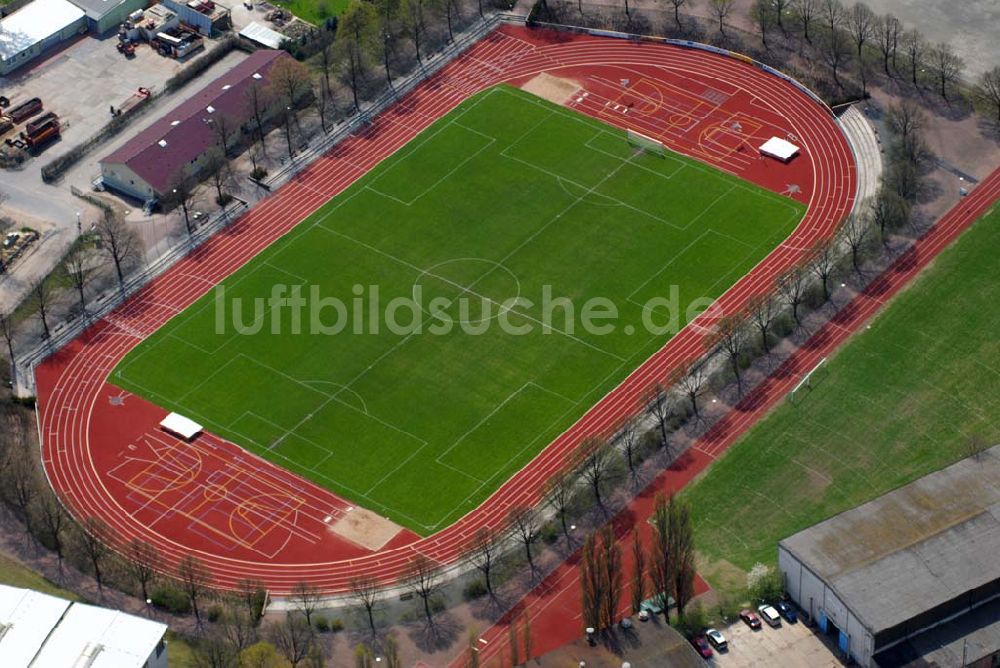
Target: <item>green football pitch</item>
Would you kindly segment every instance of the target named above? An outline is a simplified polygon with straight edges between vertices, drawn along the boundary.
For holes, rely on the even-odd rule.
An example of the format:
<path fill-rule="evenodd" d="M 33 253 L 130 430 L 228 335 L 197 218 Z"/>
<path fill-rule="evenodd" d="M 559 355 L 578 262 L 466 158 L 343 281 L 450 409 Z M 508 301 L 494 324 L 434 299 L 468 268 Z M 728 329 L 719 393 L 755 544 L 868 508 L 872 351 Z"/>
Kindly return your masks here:
<path fill-rule="evenodd" d="M 751 430 L 683 494 L 693 505 L 698 547 L 709 565 L 702 571 L 716 587 L 739 589 L 746 581 L 725 566 L 725 561 L 746 572 L 757 562 L 775 564 L 778 540 L 947 465 L 968 454 L 970 441 L 991 445 L 1000 442 L 1000 287 L 996 273 L 996 249 L 1000 247 L 1000 212 L 999 208 L 981 220 L 938 257 L 932 266 L 818 373 L 810 391 L 793 403 L 786 402 Z"/>
<path fill-rule="evenodd" d="M 647 322 L 667 329 L 672 311 L 684 325 L 687 306 L 715 298 L 751 268 L 795 228 L 805 209 L 799 204 L 683 157 L 634 151 L 620 130 L 508 87 L 497 87 L 468 99 L 225 281 L 225 297 L 212 290 L 132 351 L 112 373 L 112 383 L 203 423 L 207 429 L 423 535 L 441 528 L 475 507 L 663 344 L 673 332 L 647 328 Z M 344 314 L 311 298 L 297 321 L 292 308 L 267 309 L 274 286 L 302 286 L 302 296 L 342 300 Z M 424 317 L 422 333 L 389 328 L 384 317 L 367 317 L 396 299 L 419 297 L 420 309 L 395 311 L 398 324 Z M 596 297 L 607 301 L 591 306 L 603 313 L 612 304 L 618 316 L 596 329 L 584 327 L 583 307 Z M 326 327 L 345 324 L 340 333 L 315 332 L 314 316 Z M 558 297 L 571 302 L 576 318 L 570 318 Z M 232 325 L 238 312 L 243 329 Z"/>

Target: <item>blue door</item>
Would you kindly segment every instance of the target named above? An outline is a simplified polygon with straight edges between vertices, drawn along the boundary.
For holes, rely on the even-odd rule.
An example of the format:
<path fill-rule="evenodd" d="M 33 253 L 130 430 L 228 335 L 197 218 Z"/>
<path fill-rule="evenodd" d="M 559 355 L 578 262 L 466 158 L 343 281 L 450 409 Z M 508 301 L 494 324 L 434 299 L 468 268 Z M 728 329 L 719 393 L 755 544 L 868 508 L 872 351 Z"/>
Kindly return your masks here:
<path fill-rule="evenodd" d="M 845 632 L 841 630 L 839 634 L 838 646 L 846 655 L 849 651 L 849 636 Z"/>
<path fill-rule="evenodd" d="M 821 609 L 818 616 L 818 627 L 823 633 L 827 633 L 827 623 L 828 621 L 824 611 Z"/>

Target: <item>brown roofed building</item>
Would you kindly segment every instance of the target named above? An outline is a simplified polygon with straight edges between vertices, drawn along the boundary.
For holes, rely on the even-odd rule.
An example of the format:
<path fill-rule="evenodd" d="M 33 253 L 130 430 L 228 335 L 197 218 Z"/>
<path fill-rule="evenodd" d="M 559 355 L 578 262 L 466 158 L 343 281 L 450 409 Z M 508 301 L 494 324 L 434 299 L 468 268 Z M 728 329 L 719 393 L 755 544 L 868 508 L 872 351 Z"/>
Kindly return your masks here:
<path fill-rule="evenodd" d="M 219 145 L 220 132 L 216 130 L 216 123 L 226 123 L 230 129 L 230 146 L 241 141 L 245 128 L 248 132 L 252 111 L 246 90 L 252 85 L 266 87 L 272 67 L 282 59 L 291 57 L 283 51 L 262 50 L 254 53 L 162 117 L 116 150 L 100 160 L 102 180 L 106 187 L 142 201 L 160 199 L 180 180 L 198 173 L 210 148 Z"/>

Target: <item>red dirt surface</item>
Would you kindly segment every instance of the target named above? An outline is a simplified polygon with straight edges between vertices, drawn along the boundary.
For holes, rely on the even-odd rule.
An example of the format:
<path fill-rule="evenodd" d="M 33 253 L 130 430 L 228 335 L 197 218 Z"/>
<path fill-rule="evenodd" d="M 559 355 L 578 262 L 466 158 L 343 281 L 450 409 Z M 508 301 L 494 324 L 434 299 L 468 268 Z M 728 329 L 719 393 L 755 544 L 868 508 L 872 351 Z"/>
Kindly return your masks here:
<path fill-rule="evenodd" d="M 495 31 L 376 119 L 365 130 L 341 143 L 217 236 L 162 275 L 36 370 L 44 462 L 50 481 L 75 516 L 101 516 L 112 528 L 118 548 L 136 536 L 152 543 L 163 555 L 162 569 L 169 572 L 184 555 L 194 554 L 207 564 L 220 588 L 231 588 L 242 578 L 260 578 L 277 596 L 289 592 L 298 581 L 308 581 L 331 593 L 347 589 L 350 578 L 367 573 L 387 583 L 397 580 L 416 551 L 442 563 L 454 563 L 476 528 L 498 524 L 511 506 L 536 503 L 544 481 L 564 466 L 570 453 L 585 436 L 604 433 L 640 408 L 642 392 L 682 362 L 701 355 L 712 319 L 739 309 L 751 296 L 769 289 L 776 275 L 799 260 L 813 242 L 828 235 L 853 204 L 856 183 L 853 158 L 839 127 L 825 109 L 789 84 L 741 61 L 672 46 L 507 27 Z M 717 309 L 689 325 L 475 510 L 440 532 L 423 540 L 406 530 L 376 554 L 332 534 L 327 526 L 351 507 L 349 502 L 207 433 L 188 445 L 167 437 L 156 425 L 167 412 L 106 382 L 107 376 L 121 358 L 153 331 L 471 94 L 500 82 L 521 83 L 542 71 L 580 82 L 581 90 L 566 104 L 610 123 L 639 130 L 674 149 L 809 204 L 807 214 L 792 235 L 717 301 Z M 771 135 L 793 138 L 803 153 L 787 165 L 758 158 L 755 148 Z M 746 421 L 742 413 L 720 431 L 717 442 L 728 444 Z"/>

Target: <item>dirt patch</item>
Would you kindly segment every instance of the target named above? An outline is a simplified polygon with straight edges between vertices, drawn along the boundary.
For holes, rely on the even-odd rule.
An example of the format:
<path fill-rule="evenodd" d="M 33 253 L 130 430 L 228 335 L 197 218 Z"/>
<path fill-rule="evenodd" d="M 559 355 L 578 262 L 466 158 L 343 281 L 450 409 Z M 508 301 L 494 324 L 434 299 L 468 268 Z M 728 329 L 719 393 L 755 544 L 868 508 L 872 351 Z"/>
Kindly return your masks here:
<path fill-rule="evenodd" d="M 701 553 L 696 553 L 696 563 L 697 571 L 713 588 L 722 592 L 733 592 L 740 591 L 746 587 L 746 572 L 725 559 L 713 560 Z"/>
<path fill-rule="evenodd" d="M 557 77 L 544 72 L 537 75 L 525 83 L 521 88 L 527 92 L 531 93 L 551 102 L 561 105 L 565 103 L 582 87 L 573 79 Z"/>
<path fill-rule="evenodd" d="M 370 511 L 356 507 L 346 512 L 343 517 L 331 525 L 331 530 L 340 536 L 372 551 L 377 551 L 383 547 L 402 530 L 400 526 Z"/>

